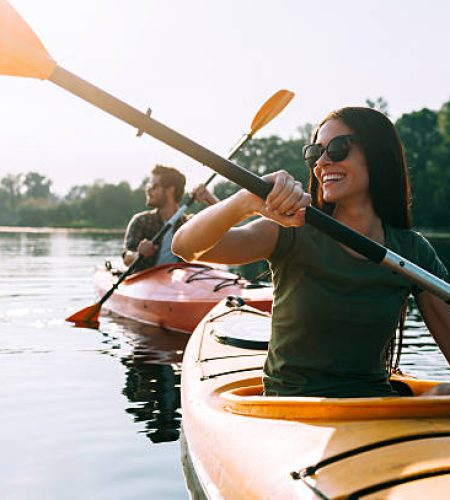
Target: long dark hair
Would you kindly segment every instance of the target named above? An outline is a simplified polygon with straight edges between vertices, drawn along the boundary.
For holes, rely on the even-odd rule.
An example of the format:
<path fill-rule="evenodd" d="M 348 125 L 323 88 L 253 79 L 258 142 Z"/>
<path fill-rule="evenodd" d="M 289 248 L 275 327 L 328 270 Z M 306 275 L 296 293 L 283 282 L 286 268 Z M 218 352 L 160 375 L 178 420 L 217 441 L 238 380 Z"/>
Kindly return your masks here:
<path fill-rule="evenodd" d="M 375 211 L 382 221 L 394 227 L 401 228 L 411 228 L 412 223 L 411 208 L 411 192 L 408 171 L 403 147 L 397 131 L 391 121 L 382 113 L 373 109 L 364 107 L 345 107 L 330 113 L 322 120 L 313 133 L 312 142 L 316 142 L 319 128 L 330 120 L 340 120 L 352 129 L 362 147 L 367 163 L 369 174 L 369 190 Z M 330 204 L 323 201 L 322 194 L 318 181 L 311 171 L 309 186 L 313 204 L 330 215 L 334 208 L 334 204 Z"/>

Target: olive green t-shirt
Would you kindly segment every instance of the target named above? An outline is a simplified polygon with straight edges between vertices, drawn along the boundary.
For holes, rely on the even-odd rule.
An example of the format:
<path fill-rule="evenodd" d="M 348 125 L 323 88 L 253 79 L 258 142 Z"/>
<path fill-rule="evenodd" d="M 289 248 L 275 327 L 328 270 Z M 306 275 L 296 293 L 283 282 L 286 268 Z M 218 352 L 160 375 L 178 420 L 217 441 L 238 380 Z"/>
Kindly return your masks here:
<path fill-rule="evenodd" d="M 269 261 L 273 273 L 274 293 L 272 332 L 263 378 L 265 395 L 295 395 L 337 397 L 362 397 L 396 395 L 389 384 L 386 368 L 386 350 L 398 324 L 402 306 L 410 292 L 416 295 L 422 291 L 402 276 L 368 260 L 350 255 L 339 243 L 310 225 L 299 228 L 280 228 L 276 247 Z M 385 246 L 443 279 L 447 277 L 446 269 L 427 240 L 417 232 L 385 226 Z"/>

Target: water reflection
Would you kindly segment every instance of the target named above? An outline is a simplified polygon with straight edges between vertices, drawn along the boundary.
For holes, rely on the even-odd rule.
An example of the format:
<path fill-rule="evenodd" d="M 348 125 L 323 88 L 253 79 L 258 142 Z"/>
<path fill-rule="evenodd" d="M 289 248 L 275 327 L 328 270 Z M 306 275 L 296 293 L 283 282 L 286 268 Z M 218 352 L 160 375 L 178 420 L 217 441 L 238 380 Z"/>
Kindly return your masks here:
<path fill-rule="evenodd" d="M 181 418 L 180 386 L 181 374 L 181 362 L 184 349 L 189 338 L 188 335 L 170 331 L 148 325 L 141 324 L 115 315 L 111 315 L 102 318 L 102 332 L 108 336 L 112 333 L 117 334 L 119 329 L 126 338 L 129 346 L 129 353 L 123 355 L 123 346 L 121 350 L 121 363 L 126 367 L 124 387 L 122 392 L 127 398 L 130 405 L 125 411 L 133 417 L 135 423 L 144 423 L 144 429 L 140 431 L 146 435 L 153 443 L 176 441 L 179 437 Z"/>
<path fill-rule="evenodd" d="M 408 301 L 408 309 L 404 335 L 400 367 L 404 372 L 415 376 L 443 381 L 448 381 L 450 376 L 450 367 L 444 356 L 436 344 L 433 338 L 430 334 L 423 321 L 414 299 L 411 296 Z"/>
<path fill-rule="evenodd" d="M 154 443 L 176 441 L 179 437 L 179 433 L 181 417 L 180 408 L 180 382 L 181 372 L 179 368 L 175 368 L 171 365 L 145 364 L 133 364 L 126 359 L 121 360 L 127 367 L 125 386 L 123 393 L 128 399 L 130 403 L 136 403 L 136 405 L 129 407 L 126 411 L 134 417 L 134 422 L 145 422 L 145 434 Z"/>

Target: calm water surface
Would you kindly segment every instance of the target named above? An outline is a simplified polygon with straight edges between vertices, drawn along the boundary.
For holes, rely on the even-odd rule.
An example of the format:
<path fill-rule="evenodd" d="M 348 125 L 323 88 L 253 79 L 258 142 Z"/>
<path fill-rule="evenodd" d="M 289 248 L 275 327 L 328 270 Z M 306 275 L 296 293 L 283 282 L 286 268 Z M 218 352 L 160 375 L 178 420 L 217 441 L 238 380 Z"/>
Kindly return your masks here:
<path fill-rule="evenodd" d="M 0 395 L 0 498 L 17 500 L 90 499 L 187 499 L 179 456 L 178 428 L 180 423 L 179 398 L 180 363 L 187 336 L 102 316 L 100 331 L 72 327 L 63 320 L 70 313 L 95 302 L 92 285 L 92 270 L 107 256 L 120 254 L 120 241 L 118 237 L 64 234 L 0 234 L 0 251 L 2 266 L 0 270 L 0 372 L 1 376 Z"/>
<path fill-rule="evenodd" d="M 107 257 L 120 254 L 121 238 L 116 235 L 103 235 L 60 233 L 0 233 L 1 278 L 0 283 L 0 370 L 2 382 L 0 386 L 0 498 L 17 500 L 90 499 L 101 500 L 162 498 L 167 499 L 186 499 L 187 495 L 181 468 L 178 436 L 181 416 L 179 405 L 180 362 L 188 336 L 172 333 L 109 316 L 102 316 L 100 331 L 72 327 L 63 320 L 69 314 L 95 302 L 92 284 L 92 270 Z M 450 371 L 416 312 L 409 313 L 402 367 L 412 374 L 443 380 L 450 378 Z M 442 243 L 441 251 L 450 253 L 449 243 Z"/>

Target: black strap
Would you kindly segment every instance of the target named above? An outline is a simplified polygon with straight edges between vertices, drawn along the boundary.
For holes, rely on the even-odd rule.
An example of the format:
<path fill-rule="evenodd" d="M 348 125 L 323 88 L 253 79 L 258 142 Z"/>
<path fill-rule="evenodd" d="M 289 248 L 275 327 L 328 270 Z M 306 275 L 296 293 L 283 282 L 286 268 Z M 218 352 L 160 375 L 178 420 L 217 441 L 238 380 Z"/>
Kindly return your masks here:
<path fill-rule="evenodd" d="M 362 446 L 347 451 L 330 457 L 318 462 L 314 465 L 309 466 L 304 468 L 299 471 L 294 471 L 290 473 L 293 480 L 300 480 L 318 496 L 322 499 L 326 500 L 329 498 L 322 492 L 311 482 L 311 478 L 320 469 L 326 466 L 365 452 L 395 444 L 433 438 L 450 437 L 450 431 L 437 432 L 409 435 L 392 438 Z M 393 486 L 421 479 L 450 473 L 450 466 L 443 469 L 421 472 L 382 482 L 366 487 L 350 494 L 345 498 L 348 500 L 355 500 L 365 495 L 386 489 Z"/>

